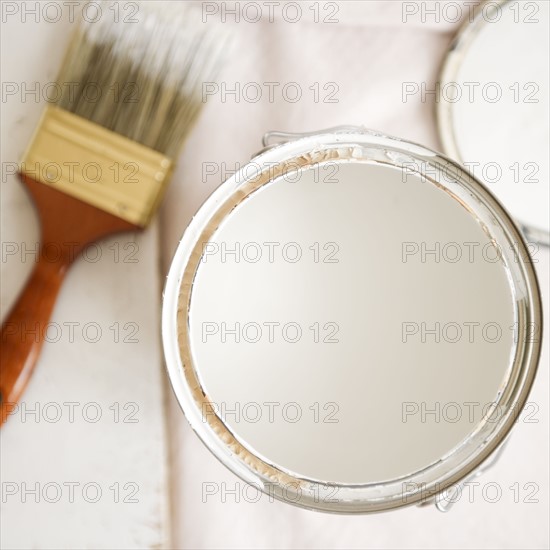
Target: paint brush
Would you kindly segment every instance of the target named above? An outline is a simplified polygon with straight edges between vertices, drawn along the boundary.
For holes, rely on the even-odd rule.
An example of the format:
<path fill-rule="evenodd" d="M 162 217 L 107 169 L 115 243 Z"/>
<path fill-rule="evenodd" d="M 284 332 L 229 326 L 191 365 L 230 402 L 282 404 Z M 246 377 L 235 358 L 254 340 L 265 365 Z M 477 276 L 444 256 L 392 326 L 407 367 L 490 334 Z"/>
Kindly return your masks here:
<path fill-rule="evenodd" d="M 20 166 L 20 175 L 36 206 L 40 217 L 41 241 L 39 258 L 20 296 L 2 324 L 0 362 L 1 424 L 14 408 L 30 377 L 42 346 L 44 333 L 67 269 L 82 250 L 91 243 L 116 232 L 141 230 L 149 224 L 160 202 L 182 145 L 202 106 L 202 84 L 216 79 L 227 43 L 226 35 L 202 23 L 200 13 L 181 2 L 141 2 L 132 23 L 105 16 L 96 21 L 78 25 L 57 79 L 57 88 L 61 90 L 55 102 L 47 106 Z M 52 245 L 59 252 L 54 260 L 45 253 Z"/>

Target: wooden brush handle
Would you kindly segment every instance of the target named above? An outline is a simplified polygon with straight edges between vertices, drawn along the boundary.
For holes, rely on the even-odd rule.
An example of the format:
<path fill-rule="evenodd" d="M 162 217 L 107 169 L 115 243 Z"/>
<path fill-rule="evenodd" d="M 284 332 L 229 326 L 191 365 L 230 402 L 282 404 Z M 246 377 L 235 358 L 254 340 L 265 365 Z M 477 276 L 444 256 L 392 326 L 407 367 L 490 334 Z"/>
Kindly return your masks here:
<path fill-rule="evenodd" d="M 23 291 L 2 326 L 0 346 L 0 388 L 2 400 L 0 407 L 0 425 L 4 423 L 9 415 L 15 410 L 15 406 L 28 382 L 37 361 L 46 328 L 67 269 L 87 245 L 105 236 L 122 231 L 135 231 L 141 228 L 24 175 L 22 179 L 32 197 L 40 215 L 42 239 L 38 261 Z M 58 252 L 53 262 L 45 251 L 52 248 Z"/>
<path fill-rule="evenodd" d="M 53 262 L 41 253 L 29 279 L 7 318 L 2 324 L 1 332 L 0 371 L 0 387 L 1 407 L 0 424 L 4 422 L 9 414 L 13 412 L 19 399 L 31 376 L 44 340 L 44 334 L 54 307 L 55 301 L 64 278 L 69 262 L 68 257 L 62 257 Z"/>

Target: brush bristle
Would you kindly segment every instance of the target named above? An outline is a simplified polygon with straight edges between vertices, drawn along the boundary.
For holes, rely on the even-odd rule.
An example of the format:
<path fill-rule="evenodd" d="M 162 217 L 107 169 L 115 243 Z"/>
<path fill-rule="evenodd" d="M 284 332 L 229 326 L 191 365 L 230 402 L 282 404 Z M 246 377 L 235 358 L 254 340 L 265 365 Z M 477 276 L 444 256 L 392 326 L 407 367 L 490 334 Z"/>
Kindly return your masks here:
<path fill-rule="evenodd" d="M 181 2 L 138 2 L 139 10 L 132 18 L 138 22 L 122 21 L 122 14 L 118 23 L 105 16 L 94 22 L 84 23 L 77 28 L 58 77 L 62 92 L 56 103 L 60 107 L 160 152 L 174 159 L 202 106 L 202 84 L 216 79 L 227 44 L 227 35 L 218 28 L 207 27 L 201 20 L 200 11 Z M 108 6 L 113 2 L 105 2 L 103 13 L 109 13 Z"/>

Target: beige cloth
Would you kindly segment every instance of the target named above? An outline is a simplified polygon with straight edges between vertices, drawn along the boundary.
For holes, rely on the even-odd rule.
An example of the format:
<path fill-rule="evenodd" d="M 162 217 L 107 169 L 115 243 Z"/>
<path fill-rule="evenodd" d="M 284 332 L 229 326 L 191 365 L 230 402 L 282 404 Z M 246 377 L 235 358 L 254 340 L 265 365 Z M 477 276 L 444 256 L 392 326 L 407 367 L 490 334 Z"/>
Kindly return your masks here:
<path fill-rule="evenodd" d="M 364 2 L 338 2 L 340 24 L 312 23 L 313 11 L 303 8 L 304 17 L 294 25 L 277 16 L 272 24 L 265 15 L 259 23 L 234 22 L 234 16 L 227 15 L 225 26 L 235 34 L 236 42 L 220 80 L 230 89 L 255 82 L 265 90 L 261 101 L 254 103 L 228 94 L 223 104 L 221 92 L 211 95 L 199 122 L 186 147 L 163 208 L 162 225 L 164 266 L 166 270 L 181 233 L 200 205 L 238 163 L 244 163 L 261 148 L 261 137 L 267 130 L 310 131 L 343 124 L 362 125 L 440 149 L 435 122 L 433 93 L 423 102 L 420 94 L 403 98 L 404 82 L 433 91 L 440 63 L 459 23 L 447 20 L 455 17 L 451 4 L 461 5 L 463 18 L 469 16 L 468 2 Z M 532 399 L 540 405 L 539 423 L 519 425 L 501 461 L 481 479 L 473 504 L 465 495 L 448 515 L 441 514 L 433 508 L 412 508 L 371 516 L 338 516 L 310 512 L 264 498 L 254 503 L 254 492 L 243 495 L 243 483 L 220 464 L 191 431 L 172 396 L 169 428 L 172 450 L 173 545 L 178 548 L 540 548 L 547 546 L 548 476 L 547 351 Z M 270 103 L 264 82 L 280 82 L 279 91 L 286 83 L 297 82 L 304 94 L 301 100 L 292 104 L 275 91 L 275 102 Z M 531 482 L 539 484 L 538 504 L 516 503 L 510 486 L 518 482 L 522 501 L 526 495 L 524 484 Z M 504 491 L 500 502 L 492 504 L 480 497 L 484 485 L 496 481 Z M 226 488 L 225 503 L 219 494 L 203 502 L 203 482 Z M 315 102 L 310 86 L 320 85 L 321 99 L 337 88 L 334 103 Z M 548 279 L 548 256 L 545 250 L 539 256 L 543 282 Z M 204 164 L 217 173 L 203 177 Z M 430 10 L 436 9 L 440 9 L 439 24 Z M 254 98 L 254 83 L 248 87 L 249 97 Z M 221 20 L 221 12 L 207 21 Z M 240 497 L 228 493 L 237 488 Z M 416 6 L 418 14 L 410 15 Z"/>

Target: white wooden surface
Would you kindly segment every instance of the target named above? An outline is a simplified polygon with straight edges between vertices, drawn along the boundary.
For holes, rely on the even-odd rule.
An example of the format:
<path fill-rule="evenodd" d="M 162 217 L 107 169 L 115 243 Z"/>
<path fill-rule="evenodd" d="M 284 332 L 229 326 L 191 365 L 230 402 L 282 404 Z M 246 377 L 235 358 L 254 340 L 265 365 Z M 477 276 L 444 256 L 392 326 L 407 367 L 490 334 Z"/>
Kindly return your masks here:
<path fill-rule="evenodd" d="M 157 225 L 153 225 L 146 233 L 117 235 L 90 250 L 86 260 L 80 259 L 70 271 L 56 306 L 46 342 L 33 379 L 18 410 L 1 431 L 1 548 L 157 548 L 165 546 L 168 536 L 166 482 L 166 437 L 164 419 L 163 375 L 159 333 L 159 311 L 161 284 L 158 269 Z M 6 176 L 7 163 L 18 162 L 37 122 L 45 101 L 42 96 L 46 83 L 54 81 L 71 31 L 66 10 L 58 23 L 49 22 L 42 16 L 37 24 L 31 14 L 24 23 L 20 15 L 10 16 L 2 27 L 1 75 L 4 93 L 11 82 L 19 92 L 2 97 L 2 181 L 1 185 L 2 251 L 2 317 L 7 311 L 35 262 L 32 252 L 39 238 L 36 212 L 16 176 Z M 33 90 L 38 83 L 38 100 L 32 92 L 22 96 L 22 89 Z"/>

